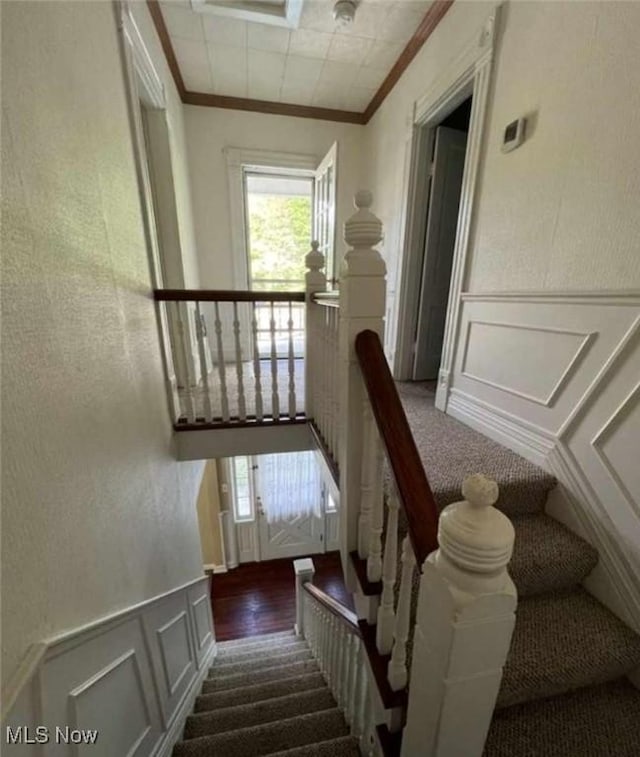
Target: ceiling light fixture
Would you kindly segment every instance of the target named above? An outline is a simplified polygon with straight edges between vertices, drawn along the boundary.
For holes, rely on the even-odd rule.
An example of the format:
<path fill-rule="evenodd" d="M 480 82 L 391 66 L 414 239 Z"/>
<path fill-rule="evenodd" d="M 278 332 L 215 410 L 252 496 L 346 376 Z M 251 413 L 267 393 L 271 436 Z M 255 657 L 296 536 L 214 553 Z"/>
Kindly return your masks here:
<path fill-rule="evenodd" d="M 346 26 L 350 24 L 354 21 L 357 5 L 356 0 L 337 0 L 333 9 L 333 16 L 338 26 Z"/>

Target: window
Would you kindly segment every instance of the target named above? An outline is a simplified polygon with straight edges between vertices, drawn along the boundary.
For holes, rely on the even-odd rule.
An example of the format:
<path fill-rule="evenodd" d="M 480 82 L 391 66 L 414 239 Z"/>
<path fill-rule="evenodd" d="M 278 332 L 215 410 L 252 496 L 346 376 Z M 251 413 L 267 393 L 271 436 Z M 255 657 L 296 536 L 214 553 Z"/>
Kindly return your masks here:
<path fill-rule="evenodd" d="M 233 499 L 234 517 L 235 522 L 245 522 L 254 520 L 254 513 L 251 480 L 251 467 L 249 458 L 244 456 L 232 458 Z"/>
<path fill-rule="evenodd" d="M 304 289 L 305 271 L 305 257 L 309 250 L 312 233 L 313 176 L 277 175 L 246 171 L 245 176 L 246 233 L 249 261 L 249 280 L 251 289 L 262 291 L 292 291 Z"/>

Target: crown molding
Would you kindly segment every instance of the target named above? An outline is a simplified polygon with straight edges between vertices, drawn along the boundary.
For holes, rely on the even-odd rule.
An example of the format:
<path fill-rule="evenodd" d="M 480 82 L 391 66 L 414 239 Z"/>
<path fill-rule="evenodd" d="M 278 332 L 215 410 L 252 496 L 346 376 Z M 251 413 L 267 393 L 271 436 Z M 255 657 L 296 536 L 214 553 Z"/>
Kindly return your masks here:
<path fill-rule="evenodd" d="M 406 69 L 438 25 L 455 0 L 434 0 L 417 29 L 380 87 L 375 94 L 364 112 L 360 112 L 274 102 L 188 91 L 184 82 L 158 0 L 147 0 L 147 5 L 157 32 L 170 70 L 181 100 L 185 104 L 279 115 L 356 124 L 366 125 L 396 84 Z"/>

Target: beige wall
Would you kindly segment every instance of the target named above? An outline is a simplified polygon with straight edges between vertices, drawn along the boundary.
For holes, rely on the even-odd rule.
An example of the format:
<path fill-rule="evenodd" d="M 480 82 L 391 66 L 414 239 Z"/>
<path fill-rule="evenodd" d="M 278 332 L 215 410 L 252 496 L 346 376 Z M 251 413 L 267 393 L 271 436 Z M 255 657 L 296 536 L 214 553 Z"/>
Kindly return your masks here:
<path fill-rule="evenodd" d="M 494 90 L 489 99 L 484 162 L 481 169 L 467 288 L 473 291 L 556 289 L 584 290 L 625 289 L 640 286 L 640 257 L 637 250 L 640 226 L 636 199 L 640 190 L 640 147 L 636 138 L 640 105 L 640 52 L 635 35 L 640 24 L 640 3 L 509 2 L 504 4 L 495 63 Z M 390 286 L 393 291 L 402 238 L 402 189 L 413 106 L 470 39 L 474 38 L 493 4 L 457 0 L 365 130 L 363 183 L 374 191 L 375 209 L 385 223 L 384 253 L 390 267 Z M 529 138 L 518 151 L 502 155 L 499 147 L 504 126 L 516 117 L 534 113 Z"/>
<path fill-rule="evenodd" d="M 219 517 L 220 509 L 220 498 L 217 460 L 208 460 L 205 464 L 205 468 L 198 496 L 197 507 L 203 563 L 209 568 L 222 565 L 224 561 Z"/>
<path fill-rule="evenodd" d="M 2 679 L 5 683 L 30 644 L 173 588 L 203 574 L 195 505 L 201 465 L 174 461 L 148 264 L 144 240 L 113 5 L 107 2 L 67 3 L 3 2 L 2 9 L 2 227 L 3 238 L 2 409 Z"/>
<path fill-rule="evenodd" d="M 225 147 L 232 147 L 314 155 L 319 163 L 335 140 L 339 142 L 337 223 L 338 227 L 338 250 L 345 249 L 342 240 L 342 226 L 353 210 L 353 196 L 359 188 L 361 126 L 354 125 L 195 106 L 185 106 L 185 117 L 196 239 L 198 250 L 202 285 L 206 288 L 229 288 L 233 286 L 233 264 L 231 242 L 230 215 L 226 157 L 223 151 Z"/>

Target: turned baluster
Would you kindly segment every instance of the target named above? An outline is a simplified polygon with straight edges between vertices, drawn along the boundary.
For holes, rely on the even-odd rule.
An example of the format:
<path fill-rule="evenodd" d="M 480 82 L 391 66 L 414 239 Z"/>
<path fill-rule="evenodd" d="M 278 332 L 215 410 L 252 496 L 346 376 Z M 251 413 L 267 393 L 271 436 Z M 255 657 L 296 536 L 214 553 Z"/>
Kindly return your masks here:
<path fill-rule="evenodd" d="M 396 580 L 397 566 L 398 520 L 399 504 L 397 492 L 394 487 L 388 499 L 387 525 L 382 574 L 383 589 L 377 615 L 376 638 L 377 649 L 382 654 L 389 654 L 392 650 L 395 619 L 394 600 L 394 589 Z"/>
<path fill-rule="evenodd" d="M 408 537 L 404 538 L 402 548 L 402 569 L 394 632 L 394 638 L 391 659 L 388 666 L 388 678 L 391 688 L 396 691 L 406 687 L 408 680 L 408 673 L 406 663 L 407 651 L 406 647 L 410 628 L 410 616 L 412 581 L 413 574 L 416 564 L 412 546 Z"/>
<path fill-rule="evenodd" d="M 216 338 L 216 344 L 217 362 L 220 385 L 221 399 L 221 413 L 223 422 L 229 421 L 230 416 L 229 411 L 228 395 L 226 379 L 226 371 L 224 351 L 222 336 L 222 328 L 219 303 L 216 301 L 214 304 L 214 327 Z"/>

